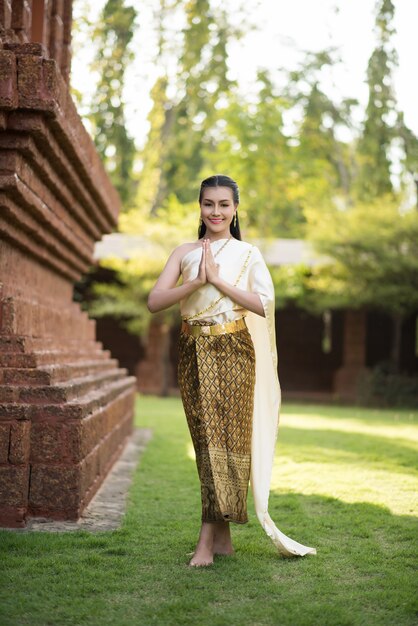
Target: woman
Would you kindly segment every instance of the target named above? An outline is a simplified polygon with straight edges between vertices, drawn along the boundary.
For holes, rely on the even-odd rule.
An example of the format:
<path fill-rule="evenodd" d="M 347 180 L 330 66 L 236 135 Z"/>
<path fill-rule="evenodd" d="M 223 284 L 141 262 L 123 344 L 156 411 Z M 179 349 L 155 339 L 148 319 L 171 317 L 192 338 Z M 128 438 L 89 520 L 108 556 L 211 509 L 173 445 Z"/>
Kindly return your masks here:
<path fill-rule="evenodd" d="M 301 545 L 279 531 L 268 514 L 268 498 L 281 398 L 280 386 L 277 371 L 277 354 L 275 336 L 275 307 L 274 288 L 270 273 L 258 248 L 241 240 L 238 215 L 239 193 L 237 183 L 227 176 L 217 175 L 205 179 L 201 184 L 199 200 L 201 214 L 197 241 L 180 245 L 171 254 L 148 299 L 148 307 L 151 312 L 161 311 L 179 301 L 182 321 L 179 343 L 178 381 L 184 408 L 196 455 L 196 461 L 201 487 L 202 523 L 198 542 L 189 566 L 206 566 L 213 563 L 214 554 L 233 554 L 229 523 L 247 523 L 247 492 L 250 479 L 258 519 L 281 553 L 287 556 L 315 554 L 315 549 Z M 183 283 L 175 287 L 181 273 Z"/>

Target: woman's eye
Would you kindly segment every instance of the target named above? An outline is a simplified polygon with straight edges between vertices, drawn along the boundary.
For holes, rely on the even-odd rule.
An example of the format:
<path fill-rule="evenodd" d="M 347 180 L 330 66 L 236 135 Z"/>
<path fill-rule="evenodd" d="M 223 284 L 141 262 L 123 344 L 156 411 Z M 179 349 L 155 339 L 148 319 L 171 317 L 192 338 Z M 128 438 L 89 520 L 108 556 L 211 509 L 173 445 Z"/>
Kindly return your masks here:
<path fill-rule="evenodd" d="M 209 208 L 213 206 L 209 203 L 204 203 L 203 206 L 205 207 L 209 207 Z M 221 205 L 221 208 L 228 208 L 229 206 L 229 204 L 225 204 Z"/>

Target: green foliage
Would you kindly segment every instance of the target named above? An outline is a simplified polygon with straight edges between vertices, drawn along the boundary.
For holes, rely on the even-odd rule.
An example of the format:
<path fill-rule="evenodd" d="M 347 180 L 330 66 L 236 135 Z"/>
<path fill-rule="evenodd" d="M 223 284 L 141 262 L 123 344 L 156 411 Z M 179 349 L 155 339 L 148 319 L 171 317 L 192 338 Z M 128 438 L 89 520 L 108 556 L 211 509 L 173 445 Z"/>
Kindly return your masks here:
<path fill-rule="evenodd" d="M 299 264 L 276 266 L 269 267 L 275 288 L 276 308 L 285 308 L 289 305 L 297 306 L 307 310 L 311 309 L 316 312 L 314 296 L 309 280 L 311 275 L 311 270 L 309 266 L 302 263 Z"/>
<path fill-rule="evenodd" d="M 402 112 L 398 112 L 397 126 L 396 128 L 397 134 L 403 149 L 404 155 L 401 164 L 401 169 L 403 170 L 401 178 L 402 187 L 407 190 L 411 177 L 415 185 L 415 191 L 418 192 L 418 138 L 406 125 L 404 121 L 404 116 Z"/>
<path fill-rule="evenodd" d="M 168 85 L 167 77 L 163 76 L 158 78 L 151 92 L 153 106 L 148 116 L 150 127 L 146 144 L 140 154 L 140 159 L 142 167 L 134 204 L 137 212 L 144 215 L 144 219 L 153 216 L 164 200 L 169 192 L 163 170 L 168 157 L 168 138 L 171 132 L 172 122 L 174 113 L 173 106 L 169 103 L 166 92 Z"/>
<path fill-rule="evenodd" d="M 380 363 L 374 367 L 370 373 L 364 375 L 359 390 L 359 399 L 363 405 L 382 406 L 391 406 L 414 407 L 418 406 L 418 378 L 415 376 L 409 376 L 404 373 L 399 375 L 391 361 L 386 361 Z"/>
<path fill-rule="evenodd" d="M 139 183 L 136 205 L 145 205 L 152 215 L 170 194 L 175 194 L 180 202 L 187 203 L 196 200 L 196 192 L 203 163 L 202 146 L 210 140 L 209 134 L 218 116 L 217 109 L 219 102 L 226 98 L 234 83 L 227 76 L 228 68 L 227 41 L 239 35 L 239 31 L 231 26 L 227 20 L 226 11 L 222 8 L 213 9 L 209 0 L 188 0 L 183 3 L 186 24 L 182 31 L 182 44 L 176 52 L 178 60 L 174 78 L 170 82 L 166 74 L 159 77 L 152 91 L 153 107 L 148 118 L 150 125 L 147 143 L 140 155 L 143 167 Z M 161 26 L 160 33 L 160 62 L 164 60 L 165 51 L 168 45 L 164 38 L 168 36 Z M 167 91 L 169 85 L 176 95 L 168 98 Z M 164 4 L 165 13 L 170 9 Z M 172 10 L 179 8 L 176 3 Z"/>
<path fill-rule="evenodd" d="M 92 299 L 88 304 L 89 315 L 93 317 L 102 317 L 111 316 L 119 320 L 121 326 L 134 335 L 145 337 L 147 333 L 152 316 L 147 307 L 148 295 L 163 267 L 161 250 L 157 248 L 146 249 L 146 253 L 141 246 L 136 255 L 128 260 L 113 257 L 109 257 L 101 261 L 101 266 L 113 270 L 117 279 L 114 283 L 96 281 L 92 286 Z M 155 315 L 160 319 L 172 322 L 177 318 L 173 307 L 168 310 Z"/>
<path fill-rule="evenodd" d="M 151 317 L 146 306 L 148 294 L 155 281 L 155 272 L 160 269 L 158 265 L 149 264 L 146 259 L 122 262 L 118 259 L 109 259 L 103 262 L 104 267 L 111 266 L 117 273 L 117 282 L 107 283 L 95 282 L 92 286 L 92 293 L 93 299 L 89 306 L 89 314 L 96 318 L 110 316 L 119 320 L 120 325 L 132 334 L 146 337 Z"/>
<path fill-rule="evenodd" d="M 360 307 L 374 306 L 393 313 L 404 315 L 418 310 L 418 213 L 414 210 L 400 212 L 398 203 L 391 196 L 365 204 L 359 203 L 344 212 L 333 208 L 328 211 L 319 211 L 311 210 L 306 212 L 309 225 L 308 237 L 320 253 L 330 256 L 330 262 L 313 266 L 309 283 L 315 294 L 315 300 L 317 308 Z"/>
<path fill-rule="evenodd" d="M 95 25 L 89 16 L 90 3 L 86 0 L 73 0 L 72 7 L 71 47 L 71 52 L 73 61 L 77 59 L 78 55 L 82 53 L 87 42 L 91 41 L 92 36 L 95 29 Z M 83 118 L 82 109 L 89 110 L 90 106 L 87 94 L 82 90 L 76 88 L 73 83 L 75 72 L 73 63 L 73 68 L 70 74 L 70 92 L 79 112 Z"/>
<path fill-rule="evenodd" d="M 136 11 L 133 7 L 125 6 L 125 0 L 107 0 L 101 14 L 100 20 L 93 34 L 93 39 L 98 45 L 98 51 L 91 69 L 99 74 L 100 78 L 91 105 L 90 119 L 94 141 L 98 151 L 114 185 L 118 191 L 124 205 L 128 203 L 134 193 L 135 187 L 132 171 L 135 149 L 134 140 L 127 133 L 123 98 L 124 78 L 127 65 L 134 57 L 133 51 L 128 48 L 134 33 Z"/>
<path fill-rule="evenodd" d="M 396 102 L 392 84 L 392 71 L 397 62 L 397 55 L 391 44 L 391 36 L 394 31 L 392 24 L 395 10 L 392 0 L 378 0 L 377 5 L 376 26 L 377 44 L 369 60 L 367 71 L 367 80 L 369 95 L 364 126 L 358 146 L 359 174 L 357 182 L 358 196 L 363 200 L 372 200 L 377 197 L 390 193 L 393 189 L 391 178 L 391 162 L 389 153 L 395 137 L 396 111 Z"/>
<path fill-rule="evenodd" d="M 183 242 L 185 238 L 192 240 L 196 238 L 198 226 L 192 205 L 181 204 L 175 195 L 171 194 L 151 218 L 147 216 L 145 209 L 128 211 L 120 216 L 119 229 L 123 234 L 135 232 L 141 241 L 136 251 L 129 260 L 113 257 L 109 257 L 101 260 L 101 266 L 113 271 L 117 279 L 114 283 L 96 282 L 92 288 L 92 301 L 88 303 L 89 314 L 95 317 L 110 315 L 120 319 L 121 325 L 134 335 L 145 336 L 153 316 L 157 315 L 159 319 L 172 323 L 178 319 L 177 309 L 173 307 L 152 315 L 147 308 L 148 296 L 171 251 Z"/>
<path fill-rule="evenodd" d="M 352 179 L 354 175 L 353 168 L 353 148 L 336 137 L 342 130 L 352 132 L 351 110 L 358 102 L 353 99 L 343 99 L 338 103 L 332 100 L 320 87 L 322 73 L 339 63 L 335 50 L 331 49 L 307 54 L 300 68 L 289 72 L 288 96 L 294 108 L 301 108 L 302 114 L 299 122 L 296 126 L 296 134 L 294 141 L 297 146 L 294 169 L 297 173 L 303 187 L 301 201 L 304 208 L 331 205 L 336 197 L 341 197 L 346 204 L 350 201 Z"/>
<path fill-rule="evenodd" d="M 267 71 L 259 71 L 257 78 L 260 91 L 256 102 L 243 102 L 239 92 L 233 90 L 223 108 L 219 110 L 219 117 L 211 132 L 212 141 L 203 146 L 205 165 L 201 172 L 202 178 L 216 171 L 224 171 L 237 180 L 244 191 L 243 198 L 239 210 L 242 223 L 248 236 L 267 237 L 276 234 L 291 236 L 298 233 L 303 218 L 299 193 L 300 181 L 295 171 L 295 150 L 288 145 L 288 139 L 284 133 L 283 114 L 290 106 L 288 101 L 279 94 Z"/>

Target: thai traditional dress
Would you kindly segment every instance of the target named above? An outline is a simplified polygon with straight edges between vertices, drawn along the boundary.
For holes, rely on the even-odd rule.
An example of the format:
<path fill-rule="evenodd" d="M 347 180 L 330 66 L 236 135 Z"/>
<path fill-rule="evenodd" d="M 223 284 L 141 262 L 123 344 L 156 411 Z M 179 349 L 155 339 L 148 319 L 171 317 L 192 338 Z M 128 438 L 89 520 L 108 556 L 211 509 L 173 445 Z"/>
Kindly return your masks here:
<path fill-rule="evenodd" d="M 230 521 L 238 523 L 247 523 L 247 494 L 250 481 L 257 516 L 262 526 L 282 554 L 288 556 L 315 554 L 316 550 L 301 544 L 284 535 L 275 525 L 268 512 L 269 493 L 281 401 L 275 330 L 275 300 L 274 287 L 270 273 L 259 249 L 254 245 L 232 238 L 222 238 L 211 243 L 211 249 L 219 266 L 219 276 L 236 287 L 259 294 L 264 309 L 265 317 L 249 311 L 218 290 L 213 284 L 207 283 L 179 302 L 183 326 L 179 336 L 178 381 L 183 404 L 196 456 L 196 461 L 201 487 L 202 521 Z M 187 282 L 197 277 L 202 251 L 200 246 L 186 253 L 181 262 L 182 282 Z"/>

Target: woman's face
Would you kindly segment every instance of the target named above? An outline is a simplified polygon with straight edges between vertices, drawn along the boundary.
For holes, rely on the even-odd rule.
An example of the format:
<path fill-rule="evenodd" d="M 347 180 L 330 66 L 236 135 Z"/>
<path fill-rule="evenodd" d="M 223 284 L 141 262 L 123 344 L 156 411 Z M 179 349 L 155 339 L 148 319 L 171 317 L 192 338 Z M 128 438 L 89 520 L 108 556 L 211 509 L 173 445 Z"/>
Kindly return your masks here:
<path fill-rule="evenodd" d="M 233 191 L 228 187 L 218 186 L 220 187 L 208 187 L 204 188 L 200 205 L 201 209 L 201 217 L 206 226 L 207 230 L 217 234 L 225 232 L 229 234 L 229 228 L 235 214 L 237 206 L 233 200 Z"/>

